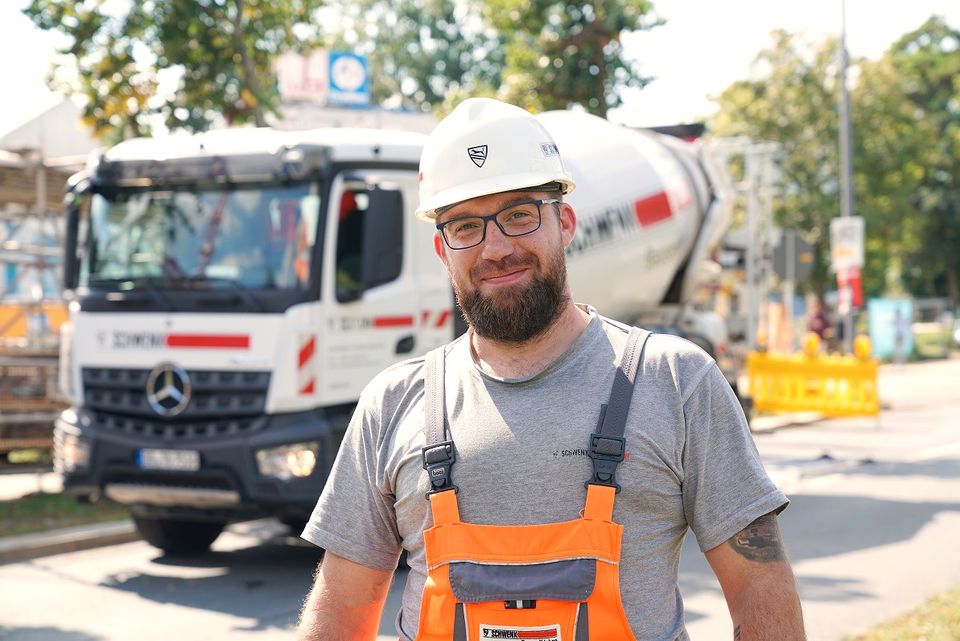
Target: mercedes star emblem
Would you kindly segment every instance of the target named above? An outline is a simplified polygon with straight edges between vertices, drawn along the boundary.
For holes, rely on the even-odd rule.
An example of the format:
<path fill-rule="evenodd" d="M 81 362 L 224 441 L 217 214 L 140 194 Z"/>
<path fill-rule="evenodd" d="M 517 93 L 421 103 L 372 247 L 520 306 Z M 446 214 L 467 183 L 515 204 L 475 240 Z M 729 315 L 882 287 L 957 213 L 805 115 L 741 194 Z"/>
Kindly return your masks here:
<path fill-rule="evenodd" d="M 150 406 L 158 414 L 165 417 L 172 417 L 181 413 L 188 405 L 191 395 L 191 386 L 189 377 L 186 371 L 177 365 L 170 363 L 163 363 L 154 368 L 149 374 L 146 387 L 147 399 Z"/>

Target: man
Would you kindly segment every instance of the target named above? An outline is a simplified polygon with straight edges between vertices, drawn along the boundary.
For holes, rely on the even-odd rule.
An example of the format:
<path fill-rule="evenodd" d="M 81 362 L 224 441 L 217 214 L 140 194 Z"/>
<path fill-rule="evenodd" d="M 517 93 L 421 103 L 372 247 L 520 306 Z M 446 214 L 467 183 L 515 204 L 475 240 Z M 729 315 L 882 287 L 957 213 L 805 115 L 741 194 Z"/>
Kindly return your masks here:
<path fill-rule="evenodd" d="M 435 251 L 446 268 L 470 330 L 438 356 L 408 360 L 385 370 L 364 390 L 332 473 L 303 537 L 327 550 L 300 618 L 299 640 L 373 640 L 397 558 L 406 549 L 410 569 L 396 626 L 402 639 L 523 638 L 523 629 L 538 638 L 687 639 L 676 575 L 679 553 L 686 528 L 692 528 L 723 588 L 733 622 L 735 639 L 792 641 L 805 638 L 795 582 L 780 539 L 776 516 L 788 502 L 765 475 L 737 402 L 714 362 L 698 348 L 675 336 L 651 335 L 636 354 L 628 328 L 572 301 L 566 281 L 564 249 L 574 237 L 577 213 L 561 198 L 575 188 L 547 131 L 524 110 L 486 98 L 464 102 L 433 131 L 421 157 L 420 217 L 436 222 Z M 623 628 L 610 634 L 611 617 L 577 609 L 571 620 L 577 634 L 560 635 L 561 625 L 476 627 L 477 617 L 461 610 L 471 592 L 438 560 L 437 530 L 487 523 L 507 562 L 490 571 L 531 567 L 529 538 L 546 528 L 578 527 L 586 522 L 624 530 L 613 557 L 586 566 L 598 577 L 579 598 L 586 606 L 598 591 L 623 614 Z M 598 481 L 593 430 L 605 422 L 605 403 L 617 376 L 637 371 L 622 430 L 625 440 L 615 472 Z M 512 609 L 536 611 L 558 595 L 519 596 L 503 580 L 485 607 L 507 617 Z M 426 435 L 430 412 L 440 415 L 449 433 L 448 468 L 430 458 L 438 439 Z M 492 584 L 474 569 L 487 567 L 479 556 L 465 562 L 473 584 Z M 596 496 L 607 497 L 612 518 L 596 516 Z M 612 567 L 614 595 L 600 587 L 600 574 Z M 472 545 L 491 547 L 480 535 Z"/>

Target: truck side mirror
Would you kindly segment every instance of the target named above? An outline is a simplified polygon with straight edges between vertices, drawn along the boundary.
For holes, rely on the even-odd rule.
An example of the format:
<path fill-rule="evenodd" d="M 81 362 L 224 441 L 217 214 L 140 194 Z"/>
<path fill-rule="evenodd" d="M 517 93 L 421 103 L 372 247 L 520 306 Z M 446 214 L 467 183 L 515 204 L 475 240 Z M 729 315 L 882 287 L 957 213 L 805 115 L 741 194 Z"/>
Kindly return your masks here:
<path fill-rule="evenodd" d="M 369 205 L 365 214 L 363 224 L 363 235 L 362 270 L 364 287 L 369 288 L 386 283 L 397 278 L 402 270 L 403 246 L 404 210 L 402 193 L 398 190 L 386 190 L 378 187 L 369 192 Z"/>
<path fill-rule="evenodd" d="M 66 201 L 66 210 L 62 280 L 62 286 L 64 290 L 74 290 L 77 286 L 78 282 L 80 258 L 78 245 L 80 213 L 83 197 L 77 194 L 71 194 Z"/>

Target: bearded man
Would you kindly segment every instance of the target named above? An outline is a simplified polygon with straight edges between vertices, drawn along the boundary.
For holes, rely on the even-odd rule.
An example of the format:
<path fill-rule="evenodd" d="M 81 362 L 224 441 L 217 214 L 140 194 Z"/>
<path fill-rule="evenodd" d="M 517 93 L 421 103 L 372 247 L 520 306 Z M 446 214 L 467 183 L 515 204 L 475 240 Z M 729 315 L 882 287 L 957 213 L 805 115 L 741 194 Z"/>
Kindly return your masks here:
<path fill-rule="evenodd" d="M 574 237 L 578 217 L 563 197 L 575 187 L 553 140 L 538 120 L 520 108 L 489 99 L 470 99 L 460 104 L 432 133 L 422 155 L 419 217 L 436 224 L 435 251 L 446 268 L 469 331 L 431 354 L 394 365 L 377 376 L 363 392 L 331 475 L 302 536 L 327 551 L 302 611 L 299 640 L 375 640 L 384 602 L 399 555 L 406 550 L 409 566 L 396 631 L 403 641 L 463 641 L 534 638 L 570 641 L 687 640 L 677 574 L 680 548 L 686 531 L 692 528 L 726 595 L 736 639 L 794 641 L 805 638 L 794 577 L 782 546 L 776 516 L 788 502 L 764 472 L 739 405 L 713 359 L 686 340 L 630 328 L 572 300 L 566 278 L 564 251 Z"/>

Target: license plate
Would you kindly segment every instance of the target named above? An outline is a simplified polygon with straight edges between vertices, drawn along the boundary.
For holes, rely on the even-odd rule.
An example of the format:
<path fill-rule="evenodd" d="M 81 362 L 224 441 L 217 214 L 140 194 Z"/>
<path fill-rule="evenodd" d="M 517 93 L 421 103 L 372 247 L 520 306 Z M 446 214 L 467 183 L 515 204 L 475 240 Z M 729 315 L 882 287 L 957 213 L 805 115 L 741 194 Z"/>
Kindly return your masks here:
<path fill-rule="evenodd" d="M 200 456 L 198 451 L 190 450 L 146 449 L 142 449 L 137 452 L 137 464 L 141 469 L 180 471 L 196 471 L 200 469 Z"/>

